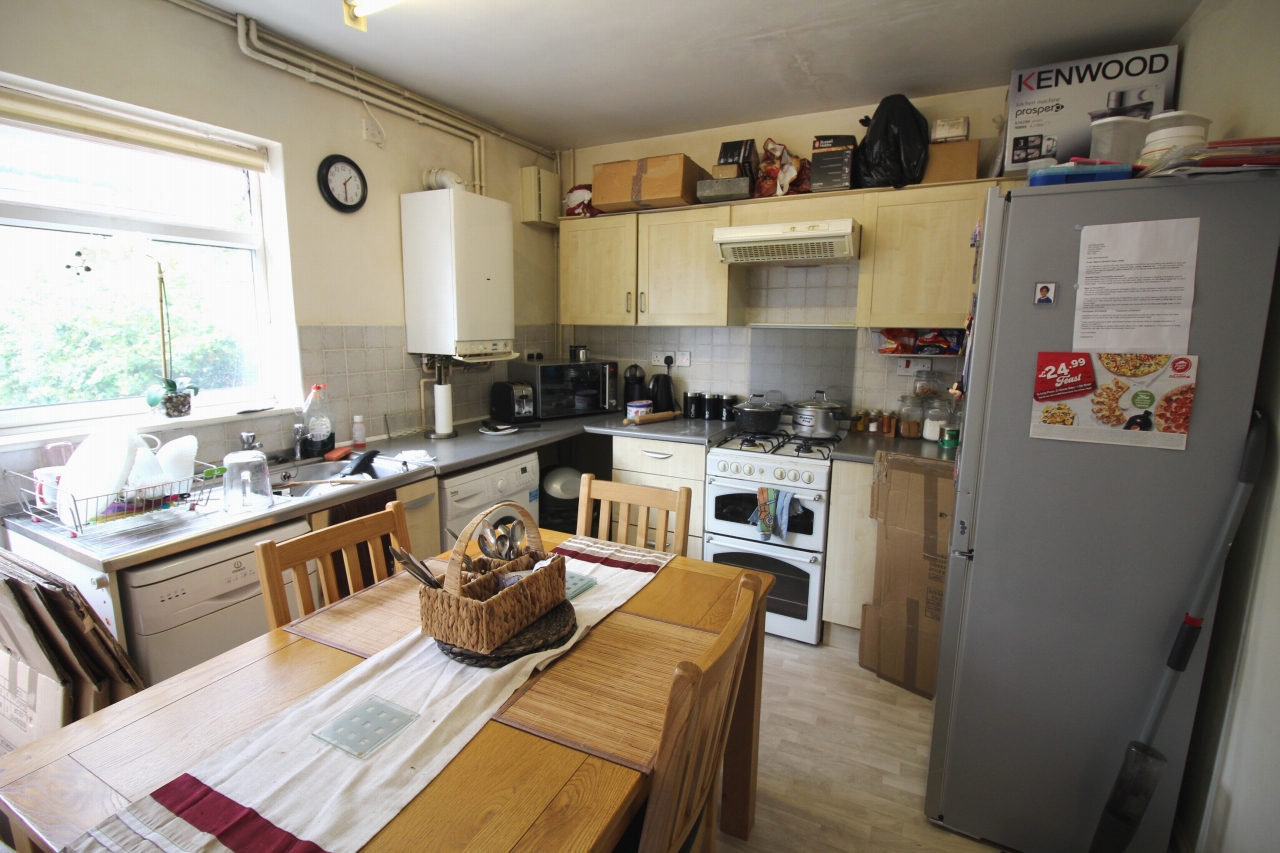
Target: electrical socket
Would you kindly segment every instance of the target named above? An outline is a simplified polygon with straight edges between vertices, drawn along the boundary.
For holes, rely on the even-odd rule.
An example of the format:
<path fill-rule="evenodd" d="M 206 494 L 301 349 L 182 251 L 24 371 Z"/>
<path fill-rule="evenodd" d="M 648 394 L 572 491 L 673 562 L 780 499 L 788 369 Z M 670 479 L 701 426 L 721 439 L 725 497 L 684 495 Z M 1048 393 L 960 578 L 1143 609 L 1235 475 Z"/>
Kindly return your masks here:
<path fill-rule="evenodd" d="M 897 358 L 897 367 L 896 374 L 900 376 L 914 376 L 917 370 L 931 370 L 932 360 L 928 358 L 904 357 Z"/>
<path fill-rule="evenodd" d="M 362 121 L 363 131 L 363 139 L 379 146 L 385 142 L 385 136 L 381 127 L 375 122 L 367 118 Z"/>
<path fill-rule="evenodd" d="M 675 366 L 680 367 L 689 367 L 691 363 L 691 353 L 686 351 L 677 351 L 675 355 Z"/>
<path fill-rule="evenodd" d="M 672 351 L 651 351 L 651 366 L 665 366 L 664 358 L 670 356 L 675 361 L 676 353 Z"/>

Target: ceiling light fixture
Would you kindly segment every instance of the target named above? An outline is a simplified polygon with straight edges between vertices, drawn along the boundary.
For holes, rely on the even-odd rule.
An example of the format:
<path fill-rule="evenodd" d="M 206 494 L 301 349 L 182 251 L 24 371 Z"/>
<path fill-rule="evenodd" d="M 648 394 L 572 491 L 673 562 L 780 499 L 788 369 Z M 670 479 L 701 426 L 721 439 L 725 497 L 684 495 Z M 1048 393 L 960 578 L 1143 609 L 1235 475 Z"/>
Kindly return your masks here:
<path fill-rule="evenodd" d="M 351 8 L 352 15 L 358 18 L 363 18 L 395 5 L 396 5 L 404 0 L 344 0 L 345 4 Z"/>

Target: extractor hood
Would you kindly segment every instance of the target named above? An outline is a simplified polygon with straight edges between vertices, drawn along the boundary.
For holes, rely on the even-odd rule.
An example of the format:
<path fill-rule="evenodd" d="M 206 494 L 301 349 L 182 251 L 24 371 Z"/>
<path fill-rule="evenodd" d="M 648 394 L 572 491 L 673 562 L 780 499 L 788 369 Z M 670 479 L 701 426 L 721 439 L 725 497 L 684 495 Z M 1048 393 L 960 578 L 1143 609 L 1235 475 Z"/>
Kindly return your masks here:
<path fill-rule="evenodd" d="M 713 238 L 723 263 L 846 263 L 858 258 L 860 248 L 861 226 L 849 218 L 829 220 L 715 228 Z"/>

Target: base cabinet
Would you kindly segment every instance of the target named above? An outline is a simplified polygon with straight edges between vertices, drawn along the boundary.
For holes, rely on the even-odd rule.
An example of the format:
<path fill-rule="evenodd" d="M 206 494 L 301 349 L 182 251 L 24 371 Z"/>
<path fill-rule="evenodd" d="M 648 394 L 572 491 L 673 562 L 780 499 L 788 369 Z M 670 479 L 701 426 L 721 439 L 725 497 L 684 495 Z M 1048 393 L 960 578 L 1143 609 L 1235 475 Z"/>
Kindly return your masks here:
<path fill-rule="evenodd" d="M 828 529 L 823 604 L 823 621 L 860 629 L 863 605 L 871 602 L 873 596 L 877 533 L 877 523 L 870 515 L 874 465 L 865 463 L 837 461 L 833 463 Z"/>

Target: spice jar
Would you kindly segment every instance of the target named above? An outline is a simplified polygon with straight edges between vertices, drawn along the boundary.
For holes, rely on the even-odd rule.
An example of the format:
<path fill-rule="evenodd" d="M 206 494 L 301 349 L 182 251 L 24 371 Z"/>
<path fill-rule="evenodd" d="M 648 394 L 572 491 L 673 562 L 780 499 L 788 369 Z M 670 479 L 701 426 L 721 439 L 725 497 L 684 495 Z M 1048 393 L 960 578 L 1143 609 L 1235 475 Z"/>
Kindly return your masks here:
<path fill-rule="evenodd" d="M 898 412 L 898 434 L 905 438 L 921 438 L 924 416 L 924 408 L 919 397 L 911 395 L 902 395 L 900 399 L 900 404 Z"/>
<path fill-rule="evenodd" d="M 877 410 L 869 413 L 867 423 L 867 432 L 880 434 L 882 413 Z"/>
<path fill-rule="evenodd" d="M 922 436 L 925 440 L 932 441 L 940 440 L 943 428 L 949 423 L 951 416 L 950 408 L 945 400 L 939 397 L 927 398 L 924 407 L 924 420 L 922 430 Z"/>
<path fill-rule="evenodd" d="M 920 370 L 915 373 L 913 388 L 913 394 L 919 397 L 940 395 L 944 393 L 943 380 L 940 373 L 930 370 Z"/>

